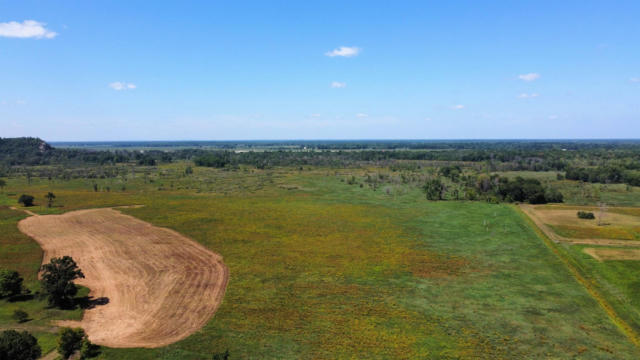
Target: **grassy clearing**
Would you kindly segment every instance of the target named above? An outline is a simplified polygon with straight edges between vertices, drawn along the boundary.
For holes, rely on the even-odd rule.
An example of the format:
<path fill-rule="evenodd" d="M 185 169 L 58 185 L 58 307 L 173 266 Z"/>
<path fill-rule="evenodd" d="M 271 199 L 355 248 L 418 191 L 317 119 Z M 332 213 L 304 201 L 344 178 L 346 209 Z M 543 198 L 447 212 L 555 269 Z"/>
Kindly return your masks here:
<path fill-rule="evenodd" d="M 230 269 L 230 279 L 225 299 L 213 319 L 199 332 L 180 342 L 162 349 L 103 349 L 102 359 L 209 359 L 212 353 L 228 349 L 234 358 L 567 358 L 637 358 L 640 353 L 614 325 L 602 309 L 511 206 L 471 202 L 427 202 L 417 189 L 406 188 L 388 192 L 347 184 L 331 170 L 296 171 L 289 169 L 233 172 L 196 168 L 195 179 L 181 177 L 179 164 L 159 170 L 168 172 L 164 178 L 152 173 L 153 182 L 136 177 L 128 180 L 125 192 L 93 192 L 91 182 L 52 183 L 35 179 L 31 185 L 12 179 L 7 192 L 43 194 L 54 190 L 62 206 L 54 211 L 113 205 L 146 204 L 142 208 L 121 210 L 159 226 L 168 226 L 221 253 Z"/>

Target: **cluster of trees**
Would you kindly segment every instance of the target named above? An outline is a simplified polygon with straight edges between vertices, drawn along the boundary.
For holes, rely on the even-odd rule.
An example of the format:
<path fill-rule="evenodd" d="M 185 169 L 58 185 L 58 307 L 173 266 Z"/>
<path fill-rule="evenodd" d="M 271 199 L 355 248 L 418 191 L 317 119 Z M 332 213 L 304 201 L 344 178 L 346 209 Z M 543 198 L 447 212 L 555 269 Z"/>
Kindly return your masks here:
<path fill-rule="evenodd" d="M 66 255 L 60 258 L 52 258 L 49 263 L 42 266 L 41 289 L 46 293 L 49 305 L 64 308 L 73 304 L 73 299 L 78 290 L 72 280 L 85 277 L 72 258 Z M 36 338 L 26 331 L 20 332 L 12 330 L 7 330 L 0 333 L 0 360 L 35 360 L 41 356 L 41 350 Z M 89 341 L 83 329 L 79 328 L 61 328 L 59 334 L 57 350 L 64 360 L 77 353 L 80 359 L 86 359 L 97 356 L 100 348 Z M 14 270 L 0 269 L 0 297 L 13 297 L 30 291 L 23 287 L 23 278 Z M 13 316 L 18 323 L 28 321 L 28 314 L 21 310 L 15 310 Z"/>
<path fill-rule="evenodd" d="M 42 355 L 42 351 L 36 339 L 33 335 L 26 331 L 5 330 L 0 333 L 0 360 L 36 360 Z M 88 359 L 99 355 L 99 347 L 91 343 L 88 338 L 83 329 L 63 327 L 58 333 L 57 350 L 60 355 L 63 359 L 69 359 L 72 355 L 77 354 L 79 359 Z"/>
<path fill-rule="evenodd" d="M 636 167 L 640 164 L 636 163 L 631 163 L 626 166 L 607 165 L 587 168 L 585 167 L 569 167 L 566 171 L 565 178 L 571 180 L 577 180 L 594 183 L 625 183 L 634 186 L 640 186 L 640 171 L 636 170 Z"/>
<path fill-rule="evenodd" d="M 453 199 L 463 199 L 474 200 L 480 197 L 492 201 L 521 202 L 527 202 L 533 204 L 538 204 L 563 202 L 563 195 L 555 189 L 544 187 L 540 181 L 536 179 L 526 179 L 521 177 L 517 177 L 513 180 L 495 175 L 483 175 L 470 180 L 469 177 L 461 177 L 459 173 L 455 170 L 451 172 L 444 172 L 454 183 L 458 182 L 462 184 L 462 195 L 460 188 L 453 189 Z M 444 200 L 448 191 L 447 186 L 439 177 L 427 180 L 422 189 L 425 193 L 428 200 Z"/>

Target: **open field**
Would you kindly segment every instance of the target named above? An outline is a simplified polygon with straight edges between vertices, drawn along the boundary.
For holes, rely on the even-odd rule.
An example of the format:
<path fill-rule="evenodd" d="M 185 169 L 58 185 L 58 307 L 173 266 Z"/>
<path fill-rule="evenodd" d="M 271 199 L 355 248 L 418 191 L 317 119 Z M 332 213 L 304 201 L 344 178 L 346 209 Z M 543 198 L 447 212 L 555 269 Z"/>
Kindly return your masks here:
<path fill-rule="evenodd" d="M 127 191 L 93 191 L 90 180 L 59 181 L 10 179 L 7 194 L 32 193 L 39 199 L 49 190 L 58 194 L 55 208 L 35 207 L 37 213 L 55 213 L 93 207 L 138 204 L 146 206 L 118 210 L 155 225 L 174 229 L 223 256 L 231 274 L 225 297 L 213 318 L 200 330 L 180 342 L 156 349 L 102 348 L 102 359 L 209 359 L 212 353 L 228 350 L 235 358 L 416 358 L 469 358 L 578 357 L 586 359 L 617 358 L 638 358 L 639 351 L 611 321 L 599 305 L 511 206 L 474 202 L 427 202 L 419 190 L 397 185 L 391 193 L 342 182 L 352 171 L 274 169 L 270 170 L 236 171 L 196 168 L 193 177 L 179 176 L 185 166 L 174 164 L 150 173 L 146 181 L 143 176 L 127 179 Z M 1 201 L 13 204 L 17 195 L 9 195 Z M 95 180 L 102 190 L 110 180 Z M 17 213 L 14 224 L 23 217 Z"/>
<path fill-rule="evenodd" d="M 221 257 L 173 231 L 156 227 L 111 209 L 70 211 L 62 215 L 31 216 L 19 222 L 20 230 L 38 241 L 44 251 L 44 263 L 53 257 L 72 256 L 86 275 L 84 279 L 78 279 L 77 283 L 91 289 L 90 295 L 97 304 L 86 311 L 81 322 L 64 322 L 71 327 L 80 326 L 85 329 L 91 341 L 97 344 L 113 347 L 159 347 L 181 340 L 201 328 L 212 316 L 222 300 L 229 273 Z"/>
<path fill-rule="evenodd" d="M 608 239 L 603 236 L 614 234 L 608 227 L 624 231 L 634 232 L 640 224 L 639 208 L 612 207 L 607 210 L 601 226 L 597 226 L 597 220 L 588 220 L 578 219 L 575 215 L 578 210 L 598 212 L 598 208 L 593 206 L 522 206 L 523 209 L 540 228 L 553 240 L 557 242 L 561 252 L 581 275 L 603 296 L 616 314 L 628 325 L 632 332 L 640 333 L 640 292 L 638 292 L 638 276 L 640 276 L 640 241 L 634 240 Z M 573 233 L 562 232 L 563 227 L 571 226 L 578 229 Z M 584 238 L 570 238 L 565 236 L 573 234 L 584 234 Z"/>

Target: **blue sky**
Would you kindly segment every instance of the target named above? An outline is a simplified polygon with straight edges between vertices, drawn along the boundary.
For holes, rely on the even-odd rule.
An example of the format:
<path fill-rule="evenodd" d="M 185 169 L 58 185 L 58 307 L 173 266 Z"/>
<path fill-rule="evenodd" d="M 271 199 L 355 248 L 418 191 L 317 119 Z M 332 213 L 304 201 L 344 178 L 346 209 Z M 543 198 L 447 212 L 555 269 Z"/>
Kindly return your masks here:
<path fill-rule="evenodd" d="M 636 1 L 362 1 L 169 2 L 165 1 L 0 1 L 0 137 L 37 136 L 50 140 L 398 139 L 557 138 L 638 138 L 640 134 L 640 2 Z"/>

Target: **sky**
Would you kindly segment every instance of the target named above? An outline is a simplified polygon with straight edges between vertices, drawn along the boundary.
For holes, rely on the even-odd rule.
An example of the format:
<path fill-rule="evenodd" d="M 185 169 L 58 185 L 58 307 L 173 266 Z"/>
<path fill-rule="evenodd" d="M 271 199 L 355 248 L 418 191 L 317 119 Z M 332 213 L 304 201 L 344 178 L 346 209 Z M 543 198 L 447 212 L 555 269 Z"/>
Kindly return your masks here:
<path fill-rule="evenodd" d="M 0 137 L 35 136 L 51 141 L 159 140 L 346 139 L 477 139 L 640 138 L 640 1 L 190 1 L 60 1 L 0 0 Z"/>

